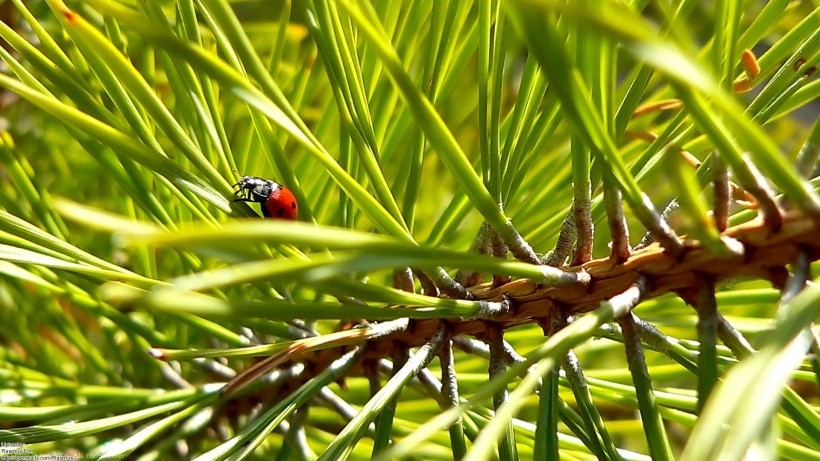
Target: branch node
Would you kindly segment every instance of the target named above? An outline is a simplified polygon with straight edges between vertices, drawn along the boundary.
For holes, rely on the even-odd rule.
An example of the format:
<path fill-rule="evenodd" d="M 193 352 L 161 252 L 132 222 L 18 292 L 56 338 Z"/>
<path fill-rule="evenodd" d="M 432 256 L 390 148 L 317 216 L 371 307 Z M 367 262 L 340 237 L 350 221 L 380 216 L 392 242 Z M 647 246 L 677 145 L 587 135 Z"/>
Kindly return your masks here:
<path fill-rule="evenodd" d="M 509 313 L 511 309 L 511 303 L 509 298 L 504 294 L 502 301 L 498 302 L 479 300 L 480 308 L 474 315 L 468 318 L 462 318 L 462 320 L 471 320 L 480 319 L 487 320 L 494 319 Z"/>

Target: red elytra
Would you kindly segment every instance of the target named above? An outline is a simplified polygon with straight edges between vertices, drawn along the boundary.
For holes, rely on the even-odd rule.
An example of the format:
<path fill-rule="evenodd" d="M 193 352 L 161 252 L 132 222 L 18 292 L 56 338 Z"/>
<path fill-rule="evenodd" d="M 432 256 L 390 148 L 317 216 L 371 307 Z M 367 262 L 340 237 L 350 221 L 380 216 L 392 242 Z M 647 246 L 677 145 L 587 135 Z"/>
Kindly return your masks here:
<path fill-rule="evenodd" d="M 264 205 L 267 210 L 267 217 L 291 220 L 296 220 L 298 215 L 298 205 L 295 196 L 291 190 L 279 184 L 271 193 Z"/>

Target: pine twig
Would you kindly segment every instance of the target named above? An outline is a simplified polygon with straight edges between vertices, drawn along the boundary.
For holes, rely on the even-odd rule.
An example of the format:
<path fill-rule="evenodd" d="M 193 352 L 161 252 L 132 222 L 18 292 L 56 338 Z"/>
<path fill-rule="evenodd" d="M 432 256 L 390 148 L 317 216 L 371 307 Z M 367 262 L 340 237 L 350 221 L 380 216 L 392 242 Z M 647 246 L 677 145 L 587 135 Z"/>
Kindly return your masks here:
<path fill-rule="evenodd" d="M 497 325 L 491 323 L 487 325 L 487 341 L 490 348 L 490 356 L 488 372 L 490 379 L 503 374 L 506 369 L 504 362 L 504 358 L 505 354 L 504 349 L 503 330 Z M 505 435 L 500 439 L 498 444 L 499 456 L 502 459 L 518 459 L 518 456 L 512 424 L 508 423 L 505 431 Z M 493 396 L 493 407 L 497 410 L 507 401 L 509 394 L 506 386 L 502 386 Z"/>
<path fill-rule="evenodd" d="M 630 254 L 629 232 L 623 210 L 621 191 L 617 187 L 609 172 L 605 172 L 603 180 L 604 186 L 604 201 L 608 224 L 611 236 L 611 258 L 615 264 L 620 264 L 627 260 Z"/>
<path fill-rule="evenodd" d="M 450 408 L 457 407 L 460 401 L 452 347 L 452 341 L 448 340 L 443 345 L 439 353 L 440 364 L 442 372 L 442 402 L 445 408 Z M 460 416 L 449 428 L 450 440 L 454 459 L 459 459 L 463 458 L 467 450 L 464 434 L 463 420 Z"/>
<path fill-rule="evenodd" d="M 714 188 L 713 193 L 714 200 L 713 217 L 718 233 L 727 230 L 729 209 L 731 202 L 731 189 L 728 170 L 725 164 L 718 155 L 714 155 L 711 164 Z"/>
<path fill-rule="evenodd" d="M 572 206 L 562 224 L 555 247 L 545 264 L 550 266 L 559 267 L 563 265 L 572 250 L 572 245 L 577 237 L 577 231 L 574 216 L 574 209 Z"/>

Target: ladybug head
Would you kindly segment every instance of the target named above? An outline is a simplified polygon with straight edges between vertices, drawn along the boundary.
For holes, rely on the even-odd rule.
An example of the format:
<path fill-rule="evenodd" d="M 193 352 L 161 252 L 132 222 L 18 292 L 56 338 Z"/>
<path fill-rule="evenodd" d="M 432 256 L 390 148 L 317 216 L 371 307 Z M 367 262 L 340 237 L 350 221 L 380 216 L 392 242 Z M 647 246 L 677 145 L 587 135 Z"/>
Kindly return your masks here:
<path fill-rule="evenodd" d="M 265 203 L 270 196 L 272 192 L 282 187 L 278 183 L 258 177 L 248 176 L 243 176 L 233 187 L 236 189 L 235 194 L 237 198 L 232 201 L 254 202 Z"/>

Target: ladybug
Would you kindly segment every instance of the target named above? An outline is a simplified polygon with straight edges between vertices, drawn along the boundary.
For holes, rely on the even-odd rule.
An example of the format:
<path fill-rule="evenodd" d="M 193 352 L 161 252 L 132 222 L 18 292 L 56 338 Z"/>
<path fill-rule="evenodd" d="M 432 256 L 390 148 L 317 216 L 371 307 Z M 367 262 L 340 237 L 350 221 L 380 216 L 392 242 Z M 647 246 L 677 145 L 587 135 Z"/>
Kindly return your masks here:
<path fill-rule="evenodd" d="M 263 216 L 270 218 L 274 218 L 292 220 L 296 220 L 298 213 L 298 205 L 295 197 L 292 191 L 284 186 L 273 181 L 258 177 L 250 176 L 243 176 L 233 187 L 237 189 L 235 193 L 237 197 L 233 202 L 257 202 L 262 204 L 261 209 Z"/>

